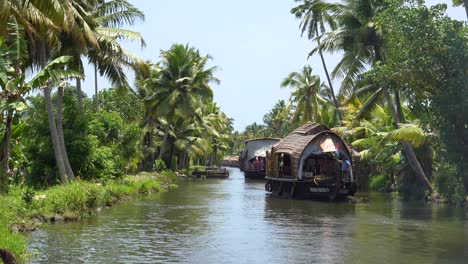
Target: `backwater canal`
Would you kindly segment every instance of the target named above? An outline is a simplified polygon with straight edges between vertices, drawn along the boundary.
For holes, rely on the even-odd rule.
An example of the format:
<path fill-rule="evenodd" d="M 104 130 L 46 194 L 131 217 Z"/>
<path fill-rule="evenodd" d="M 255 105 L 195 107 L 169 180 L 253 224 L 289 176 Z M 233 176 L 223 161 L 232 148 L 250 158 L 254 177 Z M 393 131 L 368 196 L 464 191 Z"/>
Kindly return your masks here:
<path fill-rule="evenodd" d="M 266 195 L 263 181 L 246 181 L 239 170 L 230 168 L 230 178 L 225 180 L 207 179 L 182 182 L 179 188 L 165 193 L 158 193 L 136 200 L 116 205 L 85 221 L 73 223 L 51 225 L 31 234 L 29 249 L 37 254 L 31 263 L 242 263 L 464 263 L 468 263 L 468 212 L 460 208 L 427 204 L 423 202 L 404 202 L 390 195 L 369 194 L 363 202 L 355 204 L 344 202 L 339 203 L 280 199 Z"/>

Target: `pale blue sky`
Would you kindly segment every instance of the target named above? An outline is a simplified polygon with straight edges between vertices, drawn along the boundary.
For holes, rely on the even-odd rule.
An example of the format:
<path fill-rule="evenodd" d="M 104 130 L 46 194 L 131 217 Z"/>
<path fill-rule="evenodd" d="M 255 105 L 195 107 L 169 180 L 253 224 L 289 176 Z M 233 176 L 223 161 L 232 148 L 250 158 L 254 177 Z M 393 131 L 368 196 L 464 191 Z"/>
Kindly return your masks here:
<path fill-rule="evenodd" d="M 253 122 L 262 123 L 263 115 L 267 113 L 279 99 L 288 100 L 291 88 L 280 88 L 280 81 L 292 71 L 299 71 L 305 64 L 310 64 L 323 81 L 325 77 L 318 55 L 307 59 L 307 55 L 313 44 L 305 38 L 300 38 L 299 22 L 289 11 L 296 3 L 292 0 L 183 0 L 131 0 L 129 1 L 146 14 L 146 21 L 135 25 L 132 29 L 141 33 L 146 41 L 147 47 L 142 49 L 136 44 L 124 45 L 131 51 L 146 60 L 159 61 L 159 53 L 161 49 L 166 50 L 174 43 L 189 44 L 199 49 L 202 54 L 210 54 L 213 58 L 212 64 L 221 67 L 216 75 L 221 81 L 221 85 L 213 85 L 214 100 L 228 116 L 235 119 L 234 124 L 235 129 L 240 131 Z M 84 91 L 91 97 L 94 92 L 94 79 L 91 67 L 86 68 L 87 79 L 84 83 Z M 449 3 L 448 15 L 459 20 L 466 20 L 464 8 L 452 8 Z M 339 54 L 332 55 L 328 54 L 327 58 L 329 70 L 334 67 L 339 59 Z M 110 84 L 103 78 L 99 78 L 99 89 L 108 88 Z M 430 4 L 444 1 L 426 1 Z M 133 83 L 133 74 L 129 74 L 131 81 Z M 335 80 L 337 88 L 340 80 Z"/>

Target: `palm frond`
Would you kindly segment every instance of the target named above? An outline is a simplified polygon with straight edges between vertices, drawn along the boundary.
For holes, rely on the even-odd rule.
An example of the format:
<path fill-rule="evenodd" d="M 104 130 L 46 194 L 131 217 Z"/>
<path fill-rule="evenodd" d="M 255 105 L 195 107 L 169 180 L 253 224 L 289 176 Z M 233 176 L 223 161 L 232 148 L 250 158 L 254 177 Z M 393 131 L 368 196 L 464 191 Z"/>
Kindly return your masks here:
<path fill-rule="evenodd" d="M 418 147 L 422 145 L 426 142 L 426 136 L 423 130 L 420 128 L 411 124 L 406 124 L 404 125 L 399 128 L 388 133 L 387 138 L 389 140 L 399 141 L 401 142 L 403 141 L 411 143 L 414 147 Z"/>

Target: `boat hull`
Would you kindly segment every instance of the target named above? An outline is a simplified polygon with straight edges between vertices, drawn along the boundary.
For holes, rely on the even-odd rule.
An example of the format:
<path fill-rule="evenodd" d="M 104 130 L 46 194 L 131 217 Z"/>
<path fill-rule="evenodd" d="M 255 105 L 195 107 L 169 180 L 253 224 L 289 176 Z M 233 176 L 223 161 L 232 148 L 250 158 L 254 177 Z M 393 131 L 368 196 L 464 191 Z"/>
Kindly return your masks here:
<path fill-rule="evenodd" d="M 247 179 L 264 179 L 266 174 L 265 170 L 255 171 L 257 170 L 244 170 L 244 177 Z"/>
<path fill-rule="evenodd" d="M 356 188 L 354 182 L 345 183 L 337 188 L 336 183 L 321 183 L 317 184 L 316 182 L 308 180 L 304 181 L 295 179 L 286 179 L 266 177 L 267 181 L 265 185 L 265 190 L 273 196 L 295 199 L 307 199 L 330 200 L 342 200 L 349 195 L 354 195 Z"/>

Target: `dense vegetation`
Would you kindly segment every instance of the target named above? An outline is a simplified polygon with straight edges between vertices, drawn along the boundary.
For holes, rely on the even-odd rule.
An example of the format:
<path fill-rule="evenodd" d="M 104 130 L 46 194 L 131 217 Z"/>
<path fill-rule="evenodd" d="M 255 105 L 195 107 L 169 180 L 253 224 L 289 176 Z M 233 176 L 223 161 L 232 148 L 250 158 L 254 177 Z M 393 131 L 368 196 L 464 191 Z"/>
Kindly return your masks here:
<path fill-rule="evenodd" d="M 5 0 L 0 5 L 0 137 L 0 203 L 14 205 L 0 209 L 0 247 L 6 247 L 19 254 L 24 253 L 24 240 L 11 230 L 17 216 L 32 218 L 37 206 L 31 199 L 45 191 L 50 198 L 41 210 L 42 214 L 64 213 L 68 210 L 82 212 L 89 210 L 82 205 L 93 201 L 93 208 L 109 202 L 112 184 L 139 180 L 125 175 L 144 171 L 183 170 L 194 164 L 212 165 L 219 162 L 225 154 L 239 152 L 245 139 L 263 136 L 283 137 L 299 125 L 311 121 L 325 124 L 344 137 L 360 154 L 359 162 L 369 175 L 361 174 L 361 188 L 396 189 L 404 195 L 421 198 L 428 194 L 457 202 L 464 200 L 468 192 L 468 126 L 467 23 L 450 19 L 445 13 L 445 4 L 427 8 L 422 1 L 384 0 L 344 0 L 339 4 L 321 0 L 298 0 L 291 13 L 300 20 L 300 30 L 315 46 L 308 55 L 318 54 L 326 74 L 326 83 L 315 74 L 322 69 L 313 69 L 307 65 L 287 75 L 279 86 L 292 88 L 289 101 L 280 100 L 264 117 L 264 124 L 251 124 L 241 133 L 233 131 L 232 122 L 213 101 L 211 84 L 220 82 L 216 77 L 217 66 L 210 66 L 211 57 L 188 45 L 175 44 L 160 52 L 160 57 L 150 61 L 144 61 L 123 48 L 121 40 L 133 41 L 145 47 L 145 41 L 139 33 L 125 28 L 144 18 L 143 13 L 125 0 Z M 100 74 L 108 79 L 113 87 L 99 91 L 96 83 L 94 96 L 90 98 L 81 91 L 84 58 L 95 66 L 95 79 Z M 326 54 L 339 51 L 344 55 L 334 70 L 327 69 Z M 60 204 L 68 192 L 76 194 L 69 199 L 81 199 L 73 210 Z M 157 188 L 158 183 L 145 180 L 143 186 L 131 184 L 138 192 Z M 126 75 L 129 70 L 135 71 L 136 78 L 133 88 Z M 78 195 L 84 190 L 93 198 Z M 342 86 L 333 87 L 333 79 Z"/>
<path fill-rule="evenodd" d="M 158 189 L 173 174 L 164 170 L 187 170 L 190 164 L 212 164 L 222 159 L 228 148 L 229 134 L 232 130 L 232 122 L 213 101 L 213 92 L 210 85 L 219 82 L 215 76 L 217 67 L 208 66 L 212 58 L 187 45 L 175 44 L 162 52 L 153 62 L 144 61 L 123 48 L 120 40 L 133 41 L 145 46 L 144 38 L 137 32 L 125 28 L 144 18 L 144 14 L 125 0 L 43 1 L 16 1 L 2 1 L 0 8 L 0 104 L 2 110 L 0 132 L 0 201 L 8 206 L 0 210 L 0 248 L 8 248 L 18 255 L 24 255 L 24 239 L 13 233 L 12 227 L 34 218 L 46 218 L 50 215 L 71 213 L 80 215 L 125 196 Z M 101 75 L 107 78 L 114 87 L 99 91 L 96 81 L 94 97 L 89 98 L 81 89 L 85 59 L 95 66 L 95 78 Z M 131 176 L 143 171 L 161 173 L 161 178 Z M 132 89 L 126 74 L 131 69 L 137 77 Z M 43 195 L 47 198 L 39 205 L 35 199 Z"/>
<path fill-rule="evenodd" d="M 318 0 L 295 0 L 299 3 L 290 12 L 300 20 L 300 31 L 316 45 L 309 55 L 318 54 L 328 81 L 323 81 L 314 73 L 322 69 L 313 69 L 307 65 L 301 70 L 287 75 L 280 86 L 293 88 L 289 101 L 280 100 L 264 117 L 264 124 L 251 124 L 241 133 L 234 133 L 235 143 L 231 149 L 234 154 L 241 149 L 243 140 L 255 137 L 268 136 L 283 137 L 299 125 L 309 121 L 326 124 L 345 138 L 360 155 L 357 163 L 368 172 L 360 175 L 360 189 L 390 190 L 395 188 L 407 197 L 422 198 L 428 193 L 455 203 L 463 201 L 468 193 L 468 114 L 466 109 L 468 105 L 467 51 L 468 37 L 466 23 L 450 19 L 445 13 L 446 5 L 427 7 L 423 1 L 375 0 L 346 0 L 339 4 Z M 341 51 L 344 56 L 330 75 L 324 54 Z M 341 82 L 338 95 L 334 94 L 331 78 Z"/>
<path fill-rule="evenodd" d="M 1 10 L 0 17 L 3 23 L 0 32 L 0 78 L 2 106 L 2 131 L 0 189 L 4 194 L 12 183 L 40 187 L 72 181 L 78 177 L 91 180 L 103 180 L 116 178 L 126 173 L 154 170 L 154 164 L 163 162 L 166 167 L 172 169 L 187 168 L 192 161 L 210 164 L 221 159 L 226 149 L 232 122 L 213 101 L 213 92 L 209 84 L 218 81 L 215 76 L 217 67 L 209 67 L 210 57 L 187 45 L 176 44 L 161 52 L 160 58 L 155 58 L 155 62 L 146 62 L 127 51 L 120 45 L 119 40 L 137 41 L 145 46 L 142 36 L 137 32 L 122 28 L 144 18 L 144 14 L 128 2 L 122 0 L 106 1 L 90 0 L 86 1 L 64 1 L 57 5 L 52 1 L 6 1 Z M 83 57 L 95 66 L 96 72 L 108 78 L 114 87 L 99 92 L 97 85 L 95 95 L 91 100 L 80 90 L 83 76 Z M 133 90 L 126 76 L 127 69 L 131 69 L 138 75 Z M 25 75 L 27 71 L 38 72 L 31 78 Z"/>

